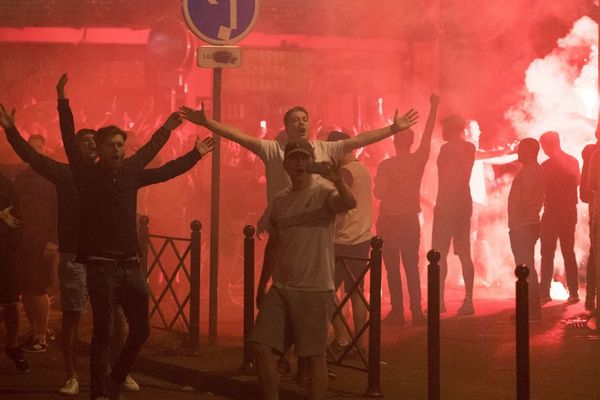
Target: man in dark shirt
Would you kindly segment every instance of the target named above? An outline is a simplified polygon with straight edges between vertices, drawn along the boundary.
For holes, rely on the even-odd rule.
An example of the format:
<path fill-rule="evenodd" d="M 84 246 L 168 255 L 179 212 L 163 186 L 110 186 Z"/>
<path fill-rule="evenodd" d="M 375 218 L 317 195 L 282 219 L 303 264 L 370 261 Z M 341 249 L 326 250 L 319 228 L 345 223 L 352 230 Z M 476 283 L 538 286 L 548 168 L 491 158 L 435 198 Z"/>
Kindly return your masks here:
<path fill-rule="evenodd" d="M 551 301 L 550 290 L 554 269 L 554 257 L 557 239 L 559 240 L 563 257 L 569 295 L 568 302 L 575 303 L 579 302 L 578 289 L 578 274 L 574 248 L 575 229 L 577 221 L 577 189 L 580 179 L 579 165 L 577 160 L 562 150 L 558 133 L 553 131 L 548 131 L 540 136 L 540 143 L 543 151 L 550 158 L 542 163 L 545 179 L 545 189 L 544 210 L 541 220 L 541 230 L 540 234 L 541 246 L 541 278 L 540 285 L 542 304 Z"/>
<path fill-rule="evenodd" d="M 18 202 L 13 183 L 2 175 L 0 175 L 0 306 L 3 312 L 3 317 L 6 330 L 6 355 L 14 361 L 17 368 L 23 371 L 29 371 L 29 366 L 17 344 L 17 338 L 19 327 L 19 317 L 18 306 L 20 293 L 17 276 L 17 269 L 15 263 L 15 253 L 19 239 L 22 220 L 14 217 L 13 213 L 18 214 Z"/>
<path fill-rule="evenodd" d="M 77 260 L 87 265 L 87 281 L 94 321 L 92 341 L 90 350 L 91 386 L 91 399 L 117 398 L 121 387 L 138 353 L 149 334 L 148 288 L 144 272 L 140 269 L 136 224 L 137 190 L 142 187 L 174 178 L 192 168 L 202 156 L 213 150 L 213 138 L 196 139 L 195 147 L 187 154 L 156 169 L 144 169 L 145 162 L 137 158 L 124 160 L 125 132 L 114 126 L 99 128 L 96 137 L 99 159 L 97 163 L 86 162 L 77 146 L 72 119 L 60 118 L 61 134 L 78 193 L 80 210 Z M 117 305 L 121 306 L 129 324 L 129 334 L 121 352 L 109 376 L 107 376 L 112 322 Z M 59 85 L 59 111 L 61 116 L 69 104 L 63 92 L 68 77 L 64 74 Z"/>
<path fill-rule="evenodd" d="M 22 240 L 16 255 L 16 263 L 21 283 L 23 305 L 25 310 L 31 331 L 31 336 L 20 346 L 24 352 L 46 352 L 47 345 L 46 336 L 48 328 L 50 303 L 49 296 L 56 283 L 56 270 L 58 262 L 57 243 L 56 192 L 52 184 L 29 166 L 19 173 L 15 180 L 15 188 L 22 208 L 24 224 L 22 232 Z M 45 141 L 42 135 L 31 135 L 28 140 L 29 144 L 40 152 L 45 152 Z"/>
<path fill-rule="evenodd" d="M 580 200 L 588 205 L 588 209 L 590 228 L 590 237 L 592 232 L 591 219 L 591 206 L 593 198 L 593 192 L 590 190 L 588 180 L 588 172 L 592 156 L 599 147 L 598 146 L 600 139 L 600 130 L 597 129 L 595 133 L 597 141 L 596 143 L 586 145 L 582 152 L 582 159 L 583 161 L 580 186 Z M 595 264 L 594 259 L 593 246 L 590 246 L 589 254 L 586 269 L 586 293 L 585 306 L 586 310 L 593 311 L 596 309 L 597 301 L 595 280 L 596 282 L 595 271 Z"/>
<path fill-rule="evenodd" d="M 469 183 L 475 157 L 475 146 L 461 137 L 466 125 L 463 118 L 457 115 L 452 115 L 442 120 L 442 136 L 446 143 L 442 146 L 437 160 L 438 170 L 438 193 L 434 213 L 432 232 L 432 247 L 441 253 L 440 267 L 441 311 L 445 312 L 444 295 L 444 285 L 447 274 L 447 257 L 451 240 L 454 252 L 460 259 L 465 287 L 465 298 L 463 304 L 458 310 L 458 315 L 470 315 L 474 314 L 473 299 L 474 267 L 471 255 L 470 238 L 470 225 L 472 210 L 472 202 Z"/>
<path fill-rule="evenodd" d="M 391 311 L 385 319 L 387 323 L 404 324 L 404 311 L 402 285 L 400 270 L 400 255 L 404 267 L 410 299 L 410 307 L 413 323 L 421 323 L 425 321 L 421 306 L 421 294 L 419 268 L 420 225 L 419 221 L 420 205 L 420 189 L 424 170 L 430 154 L 431 142 L 440 97 L 432 93 L 430 100 L 431 106 L 425 129 L 418 148 L 414 153 L 410 152 L 414 139 L 414 132 L 410 129 L 393 136 L 397 156 L 384 160 L 379 164 L 375 178 L 374 195 L 381 200 L 380 213 L 377 224 L 377 233 L 384 239 L 386 248 L 384 258 L 392 306 Z"/>
<path fill-rule="evenodd" d="M 10 116 L 4 126 L 8 142 L 22 160 L 29 164 L 32 169 L 55 185 L 58 203 L 58 241 L 60 254 L 59 275 L 62 315 L 62 347 L 66 370 L 67 382 L 60 390 L 61 394 L 71 395 L 79 392 L 78 374 L 76 369 L 78 352 L 74 350 L 78 340 L 78 327 L 82 312 L 87 301 L 86 272 L 84 265 L 75 261 L 77 249 L 79 208 L 77 191 L 69 164 L 62 163 L 45 156 L 23 139 L 14 124 L 14 118 Z M 138 160 L 145 166 L 152 160 L 167 141 L 171 131 L 180 125 L 181 119 L 174 112 L 154 134 L 149 142 L 138 150 L 127 162 Z M 96 131 L 91 129 L 81 129 L 76 133 L 77 142 L 84 161 L 93 164 L 97 157 L 97 151 L 94 138 Z M 73 126 L 73 118 L 70 108 L 67 106 L 59 108 L 61 120 L 69 121 L 65 126 Z M 125 323 L 121 312 L 116 312 L 115 325 L 120 327 Z M 139 386 L 128 376 L 127 387 L 131 390 L 139 390 Z M 116 334 L 115 342 L 122 343 L 125 339 Z M 115 329 L 115 331 L 124 333 L 124 329 Z M 116 347 L 111 353 L 115 354 Z M 63 89 L 59 84 L 59 90 Z"/>

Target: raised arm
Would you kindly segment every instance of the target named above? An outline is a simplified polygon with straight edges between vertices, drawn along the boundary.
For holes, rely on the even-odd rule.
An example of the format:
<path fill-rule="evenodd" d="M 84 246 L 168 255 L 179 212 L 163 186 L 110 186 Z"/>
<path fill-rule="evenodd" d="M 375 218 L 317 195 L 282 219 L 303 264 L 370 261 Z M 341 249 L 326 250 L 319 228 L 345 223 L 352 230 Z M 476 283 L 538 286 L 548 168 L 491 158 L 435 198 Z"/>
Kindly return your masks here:
<path fill-rule="evenodd" d="M 59 119 L 61 134 L 65 151 L 71 166 L 81 165 L 83 161 L 80 149 L 79 149 L 76 141 L 73 115 L 69 105 L 69 101 L 66 97 L 65 92 L 65 87 L 68 80 L 68 76 L 65 72 L 60 78 L 56 87 L 57 91 Z"/>
<path fill-rule="evenodd" d="M 181 117 L 197 125 L 203 126 L 220 136 L 235 142 L 254 153 L 258 154 L 260 150 L 260 140 L 250 135 L 243 132 L 237 128 L 226 125 L 207 117 L 204 109 L 204 105 L 202 102 L 200 110 L 196 110 L 186 107 L 180 107 L 180 113 Z"/>
<path fill-rule="evenodd" d="M 418 148 L 415 152 L 426 159 L 429 158 L 431 146 L 432 135 L 435 125 L 436 118 L 440 100 L 439 96 L 435 94 L 431 94 L 430 99 L 430 108 L 429 113 L 423 134 Z"/>
<path fill-rule="evenodd" d="M 50 181 L 55 183 L 59 181 L 64 177 L 65 171 L 68 167 L 64 164 L 60 163 L 37 152 L 22 136 L 14 124 L 14 110 L 10 115 L 6 113 L 5 109 L 0 104 L 0 123 L 5 131 L 8 142 L 16 153 L 22 160 L 30 165 L 32 169 Z"/>
<path fill-rule="evenodd" d="M 170 115 L 161 127 L 152 135 L 151 139 L 130 157 L 126 158 L 126 162 L 135 164 L 139 168 L 143 168 L 154 159 L 158 153 L 166 143 L 170 137 L 171 131 L 181 125 L 182 120 L 178 113 L 175 112 Z"/>
<path fill-rule="evenodd" d="M 139 187 L 150 185 L 156 183 L 167 181 L 184 173 L 191 169 L 202 157 L 204 155 L 214 150 L 214 140 L 212 137 L 208 137 L 201 141 L 198 137 L 196 141 L 194 148 L 186 154 L 176 159 L 169 162 L 158 168 L 141 170 L 140 183 Z"/>
<path fill-rule="evenodd" d="M 344 153 L 348 153 L 354 150 L 374 143 L 403 130 L 407 129 L 413 125 L 416 124 L 419 116 L 418 112 L 412 109 L 400 117 L 396 109 L 393 122 L 390 126 L 389 126 L 375 130 L 364 132 L 343 141 L 344 147 Z"/>
<path fill-rule="evenodd" d="M 357 202 L 353 194 L 344 181 L 341 171 L 341 161 L 336 161 L 332 159 L 327 174 L 321 175 L 325 178 L 333 182 L 337 190 L 337 193 L 335 192 L 329 196 L 327 205 L 329 210 L 333 213 L 336 214 L 345 212 L 356 207 Z"/>

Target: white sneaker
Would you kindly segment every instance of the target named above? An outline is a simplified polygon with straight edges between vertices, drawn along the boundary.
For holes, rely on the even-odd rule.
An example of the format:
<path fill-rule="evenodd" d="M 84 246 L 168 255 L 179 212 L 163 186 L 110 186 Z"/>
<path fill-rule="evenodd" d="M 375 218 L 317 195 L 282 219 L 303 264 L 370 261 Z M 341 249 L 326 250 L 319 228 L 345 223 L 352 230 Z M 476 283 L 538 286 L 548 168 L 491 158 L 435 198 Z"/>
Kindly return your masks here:
<path fill-rule="evenodd" d="M 66 382 L 65 386 L 60 389 L 59 392 L 62 395 L 75 395 L 79 393 L 79 384 L 77 378 L 71 378 Z"/>
<path fill-rule="evenodd" d="M 135 392 L 139 392 L 140 388 L 139 384 L 130 376 L 132 375 L 127 375 L 126 380 L 122 383 L 122 387 L 124 391 Z"/>

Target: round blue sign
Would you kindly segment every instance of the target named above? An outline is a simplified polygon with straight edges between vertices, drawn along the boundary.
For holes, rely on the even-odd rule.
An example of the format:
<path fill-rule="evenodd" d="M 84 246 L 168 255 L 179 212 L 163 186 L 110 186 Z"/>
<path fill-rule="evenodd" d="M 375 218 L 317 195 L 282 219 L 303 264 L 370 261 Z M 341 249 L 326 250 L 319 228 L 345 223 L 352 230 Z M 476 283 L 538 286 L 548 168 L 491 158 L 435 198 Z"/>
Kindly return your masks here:
<path fill-rule="evenodd" d="M 232 44 L 244 38 L 251 30 L 255 22 L 258 12 L 258 6 L 259 0 L 183 0 L 183 12 L 185 20 L 189 28 L 196 36 L 210 44 L 219 45 Z"/>

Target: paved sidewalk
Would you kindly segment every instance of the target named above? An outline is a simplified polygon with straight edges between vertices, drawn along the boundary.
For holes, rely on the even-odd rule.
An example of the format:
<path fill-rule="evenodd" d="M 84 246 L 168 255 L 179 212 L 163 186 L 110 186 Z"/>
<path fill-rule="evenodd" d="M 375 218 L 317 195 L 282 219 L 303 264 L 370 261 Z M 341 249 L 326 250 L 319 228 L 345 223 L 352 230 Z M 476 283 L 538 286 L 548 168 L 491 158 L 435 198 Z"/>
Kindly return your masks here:
<path fill-rule="evenodd" d="M 128 394 L 127 399 L 219 399 L 215 395 L 239 399 L 256 399 L 258 387 L 255 376 L 238 372 L 242 360 L 241 337 L 241 307 L 222 307 L 218 345 L 213 347 L 203 343 L 198 354 L 186 355 L 183 349 L 184 335 L 155 329 L 136 366 L 135 377 L 141 381 L 143 389 L 140 393 Z M 450 302 L 441 324 L 442 340 L 442 398 L 453 400 L 506 400 L 515 398 L 515 355 L 513 313 L 514 300 L 487 299 L 475 301 L 476 315 L 472 317 L 454 317 L 460 302 Z M 544 323 L 531 325 L 531 365 L 532 399 L 547 400 L 600 400 L 600 338 L 583 324 L 572 319 L 583 312 L 583 304 L 570 305 L 556 301 L 544 306 Z M 382 326 L 381 389 L 386 399 L 427 399 L 427 345 L 426 326 L 413 326 L 409 321 L 405 326 Z M 58 399 L 57 390 L 64 380 L 61 357 L 57 342 L 52 342 L 47 353 L 27 355 L 33 370 L 27 374 L 19 373 L 5 356 L 0 355 L 0 399 Z M 331 380 L 328 398 L 349 400 L 362 398 L 367 385 L 366 373 L 335 367 L 336 378 Z M 282 400 L 305 399 L 305 390 L 295 383 L 293 375 L 282 378 Z M 82 355 L 83 392 L 74 398 L 87 399 L 87 357 Z M 86 312 L 82 337 L 89 340 L 91 321 Z M 58 313 L 53 310 L 51 326 L 58 327 Z M 196 388 L 195 392 L 183 392 L 184 387 Z M 27 325 L 24 321 L 23 332 Z"/>
<path fill-rule="evenodd" d="M 80 394 L 72 396 L 61 396 L 58 391 L 65 381 L 62 356 L 57 342 L 51 342 L 46 352 L 26 355 L 32 369 L 27 373 L 23 373 L 17 370 L 12 362 L 4 354 L 0 354 L 0 400 L 50 400 L 69 399 L 78 400 L 89 399 L 89 364 L 87 355 L 81 355 L 80 371 L 82 376 L 80 383 Z M 145 374 L 135 373 L 133 375 L 142 388 L 139 392 L 125 394 L 126 400 L 141 400 L 145 399 L 164 400 L 219 400 L 224 398 L 196 389 L 175 384 Z"/>
<path fill-rule="evenodd" d="M 506 400 L 515 398 L 515 354 L 513 313 L 514 300 L 487 299 L 475 301 L 476 315 L 472 317 L 454 317 L 460 303 L 448 302 L 448 313 L 444 315 L 441 326 L 442 372 L 442 398 L 456 400 Z M 531 398 L 542 400 L 600 400 L 600 339 L 583 324 L 566 323 L 568 319 L 584 312 L 582 303 L 569 306 L 563 302 L 556 301 L 544 306 L 544 323 L 531 325 Z M 190 385 L 228 397 L 242 399 L 256 399 L 257 384 L 254 376 L 237 372 L 242 360 L 241 338 L 234 336 L 220 339 L 217 347 L 203 346 L 199 355 L 174 355 L 165 349 L 169 340 L 165 334 L 157 332 L 144 351 L 137 368 L 145 373 L 183 385 Z M 427 339 L 425 326 L 414 326 L 409 323 L 403 326 L 382 326 L 381 388 L 385 397 L 391 399 L 427 399 Z M 329 399 L 360 399 L 367 386 L 366 373 L 335 367 L 337 378 L 330 380 Z M 282 379 L 283 399 L 305 399 L 305 391 L 289 376 Z"/>

